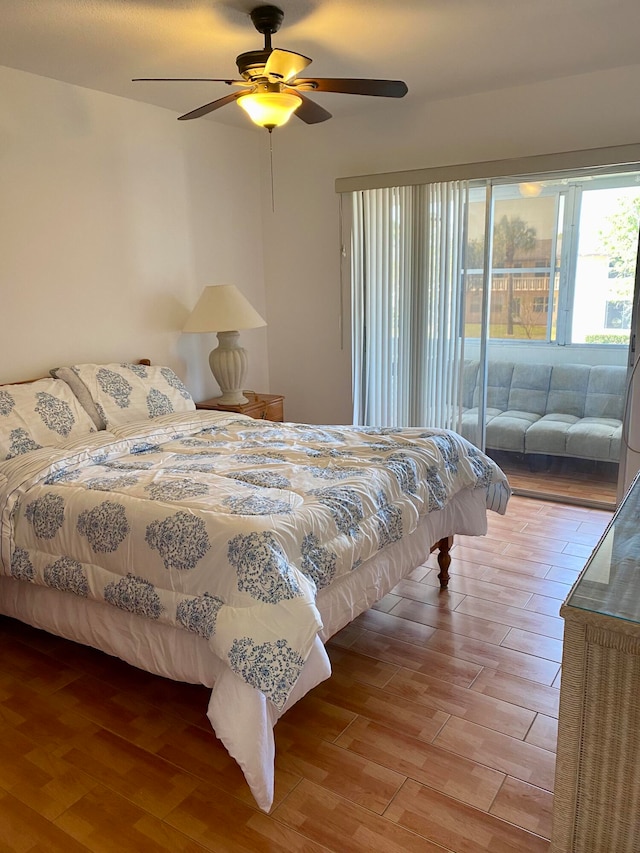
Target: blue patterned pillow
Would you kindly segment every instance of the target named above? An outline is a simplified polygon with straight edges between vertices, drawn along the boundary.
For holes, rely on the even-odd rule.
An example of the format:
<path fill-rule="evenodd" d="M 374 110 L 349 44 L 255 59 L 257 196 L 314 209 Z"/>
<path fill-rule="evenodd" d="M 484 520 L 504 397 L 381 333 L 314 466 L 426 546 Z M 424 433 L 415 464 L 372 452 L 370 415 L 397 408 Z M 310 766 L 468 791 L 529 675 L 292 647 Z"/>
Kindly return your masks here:
<path fill-rule="evenodd" d="M 195 404 L 189 392 L 173 370 L 167 367 L 124 363 L 107 364 L 81 364 L 66 368 L 59 368 L 52 372 L 68 383 L 99 429 L 109 428 L 131 422 L 149 420 L 164 414 L 195 410 Z"/>
<path fill-rule="evenodd" d="M 57 379 L 44 379 L 29 383 L 0 386 L 0 462 L 39 448 L 57 446 L 95 431 L 95 426 L 65 382 Z"/>

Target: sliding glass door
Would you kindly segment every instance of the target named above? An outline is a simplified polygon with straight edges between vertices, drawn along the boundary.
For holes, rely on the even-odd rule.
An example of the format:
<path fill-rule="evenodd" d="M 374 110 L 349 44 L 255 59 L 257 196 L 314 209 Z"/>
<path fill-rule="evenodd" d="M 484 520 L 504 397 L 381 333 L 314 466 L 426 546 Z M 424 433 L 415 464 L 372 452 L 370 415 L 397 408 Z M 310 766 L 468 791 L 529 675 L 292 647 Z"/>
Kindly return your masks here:
<path fill-rule="evenodd" d="M 621 425 L 624 416 L 630 322 L 637 248 L 640 193 L 637 173 L 606 175 L 554 176 L 540 181 L 494 182 L 489 211 L 482 190 L 471 194 L 466 264 L 465 353 L 469 359 L 486 359 L 486 415 L 482 446 L 507 470 L 516 489 L 527 493 L 614 505 L 619 466 L 624 447 Z M 479 221 L 491 219 L 491 246 L 487 253 Z M 489 293 L 483 301 L 484 261 L 490 257 Z M 487 301 L 487 342 L 483 343 L 483 302 Z M 472 439 L 481 445 L 478 425 Z"/>
<path fill-rule="evenodd" d="M 352 192 L 351 262 L 355 422 L 379 426 L 427 425 L 455 429 L 495 458 L 506 469 L 517 491 L 596 504 L 615 504 L 618 466 L 624 451 L 623 430 L 629 339 L 640 213 L 640 172 L 621 169 L 616 172 L 572 172 L 464 182 L 450 182 Z"/>

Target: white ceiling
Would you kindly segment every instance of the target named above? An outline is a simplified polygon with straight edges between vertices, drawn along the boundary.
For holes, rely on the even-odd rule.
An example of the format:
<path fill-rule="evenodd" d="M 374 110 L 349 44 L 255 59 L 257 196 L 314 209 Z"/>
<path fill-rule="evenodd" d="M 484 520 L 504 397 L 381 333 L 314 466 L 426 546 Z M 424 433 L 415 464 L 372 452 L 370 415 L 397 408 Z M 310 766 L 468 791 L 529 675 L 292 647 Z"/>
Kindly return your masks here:
<path fill-rule="evenodd" d="M 304 76 L 333 77 L 378 77 L 405 80 L 409 89 L 408 99 L 439 99 L 640 63 L 640 0 L 281 0 L 276 2 L 286 15 L 272 45 L 304 54 L 314 59 Z M 0 0 L 0 64 L 70 83 L 161 106 L 183 113 L 231 92 L 224 83 L 132 83 L 131 77 L 238 77 L 234 58 L 243 51 L 262 49 L 263 37 L 254 29 L 248 14 L 261 0 Z M 312 96 L 337 117 L 377 108 L 375 98 L 324 93 Z M 247 118 L 232 104 L 202 120 L 245 123 Z"/>

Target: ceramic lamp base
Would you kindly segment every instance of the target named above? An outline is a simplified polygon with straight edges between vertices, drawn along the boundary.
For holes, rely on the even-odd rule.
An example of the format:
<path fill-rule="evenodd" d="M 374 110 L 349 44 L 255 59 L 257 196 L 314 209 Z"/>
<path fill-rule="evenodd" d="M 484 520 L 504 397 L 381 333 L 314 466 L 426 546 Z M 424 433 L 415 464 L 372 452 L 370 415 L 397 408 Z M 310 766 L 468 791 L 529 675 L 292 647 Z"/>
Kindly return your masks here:
<path fill-rule="evenodd" d="M 248 356 L 246 350 L 239 346 L 239 331 L 234 331 L 217 332 L 218 346 L 210 353 L 209 362 L 212 373 L 221 390 L 222 395 L 219 401 L 222 405 L 239 405 L 248 402 L 242 391 L 248 364 Z"/>

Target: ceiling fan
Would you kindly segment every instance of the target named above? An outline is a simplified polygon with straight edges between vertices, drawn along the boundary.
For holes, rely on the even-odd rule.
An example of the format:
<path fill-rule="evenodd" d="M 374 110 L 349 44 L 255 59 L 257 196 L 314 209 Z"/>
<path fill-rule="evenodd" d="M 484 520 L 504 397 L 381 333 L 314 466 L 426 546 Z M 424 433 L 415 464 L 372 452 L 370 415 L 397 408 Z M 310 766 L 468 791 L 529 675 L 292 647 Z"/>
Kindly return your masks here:
<path fill-rule="evenodd" d="M 404 81 L 394 80 L 345 78 L 302 78 L 297 76 L 312 62 L 310 58 L 291 51 L 272 48 L 271 37 L 280 28 L 284 15 L 282 10 L 272 5 L 261 5 L 252 10 L 250 16 L 255 27 L 264 37 L 264 49 L 242 53 L 235 60 L 242 80 L 222 78 L 134 78 L 133 82 L 144 81 L 165 81 L 219 82 L 241 87 L 241 90 L 206 104 L 180 116 L 178 120 L 190 120 L 204 116 L 236 100 L 255 123 L 271 132 L 273 128 L 284 124 L 294 112 L 306 124 L 315 124 L 331 118 L 331 113 L 307 97 L 304 93 L 310 91 L 327 92 L 401 98 L 409 91 Z"/>

